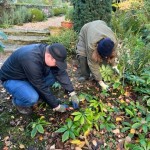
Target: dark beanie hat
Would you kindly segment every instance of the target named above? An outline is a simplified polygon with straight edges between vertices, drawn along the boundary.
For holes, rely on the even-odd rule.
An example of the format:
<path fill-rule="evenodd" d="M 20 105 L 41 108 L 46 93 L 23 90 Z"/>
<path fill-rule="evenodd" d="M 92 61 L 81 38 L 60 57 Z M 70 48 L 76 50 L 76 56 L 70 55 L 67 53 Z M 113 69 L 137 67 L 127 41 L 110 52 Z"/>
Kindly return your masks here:
<path fill-rule="evenodd" d="M 99 41 L 97 49 L 100 56 L 103 57 L 109 57 L 112 53 L 114 46 L 114 42 L 109 38 L 105 38 Z"/>
<path fill-rule="evenodd" d="M 56 61 L 56 64 L 59 69 L 63 69 L 63 70 L 67 69 L 67 65 L 65 60 L 67 56 L 67 52 L 66 49 L 62 44 L 58 43 L 53 43 L 55 44 L 50 45 L 48 49 L 49 49 L 49 51 L 52 56 Z"/>

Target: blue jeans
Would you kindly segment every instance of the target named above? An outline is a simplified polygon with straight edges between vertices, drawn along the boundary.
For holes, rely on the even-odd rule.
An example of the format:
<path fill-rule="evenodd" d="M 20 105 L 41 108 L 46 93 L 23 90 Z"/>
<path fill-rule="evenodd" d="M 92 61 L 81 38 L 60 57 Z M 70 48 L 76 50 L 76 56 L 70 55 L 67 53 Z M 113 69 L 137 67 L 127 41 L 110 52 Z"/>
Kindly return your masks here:
<path fill-rule="evenodd" d="M 23 80 L 8 80 L 3 83 L 4 88 L 13 96 L 13 103 L 16 105 L 24 107 L 28 107 L 33 106 L 36 102 L 37 104 L 38 98 L 39 100 L 39 95 L 32 85 L 31 86 L 30 82 Z M 51 74 L 45 78 L 46 84 L 48 86 L 52 86 L 55 82 L 56 81 L 53 75 Z"/>

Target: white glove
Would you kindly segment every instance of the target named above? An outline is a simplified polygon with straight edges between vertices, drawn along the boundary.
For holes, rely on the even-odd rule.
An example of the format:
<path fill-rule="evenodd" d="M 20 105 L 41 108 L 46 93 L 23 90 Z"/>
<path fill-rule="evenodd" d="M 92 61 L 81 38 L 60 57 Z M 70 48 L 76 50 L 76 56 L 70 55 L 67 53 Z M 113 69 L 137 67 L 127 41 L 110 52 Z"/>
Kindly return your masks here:
<path fill-rule="evenodd" d="M 112 67 L 117 74 L 120 75 L 120 71 L 118 70 L 117 66 L 114 66 Z"/>
<path fill-rule="evenodd" d="M 104 83 L 103 81 L 99 81 L 99 85 L 101 86 L 103 90 L 108 90 L 109 86 Z"/>
<path fill-rule="evenodd" d="M 53 111 L 62 112 L 66 112 L 68 107 L 69 106 L 65 104 L 61 104 L 60 106 L 60 104 L 55 108 L 53 108 Z"/>
<path fill-rule="evenodd" d="M 69 95 L 71 99 L 74 110 L 75 109 L 79 108 L 79 99 L 74 91 L 69 94 Z"/>

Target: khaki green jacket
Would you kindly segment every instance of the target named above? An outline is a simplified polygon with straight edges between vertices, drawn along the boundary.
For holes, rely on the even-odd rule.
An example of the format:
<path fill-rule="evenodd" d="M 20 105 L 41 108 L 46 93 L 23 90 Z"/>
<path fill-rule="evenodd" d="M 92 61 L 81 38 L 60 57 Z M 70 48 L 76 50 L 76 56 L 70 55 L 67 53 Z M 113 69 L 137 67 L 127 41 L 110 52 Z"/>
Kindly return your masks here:
<path fill-rule="evenodd" d="M 101 64 L 97 63 L 95 63 L 92 59 L 92 55 L 93 51 L 97 50 L 97 43 L 102 39 L 108 37 L 114 42 L 116 48 L 117 46 L 117 41 L 115 36 L 113 32 L 107 25 L 104 21 L 100 20 L 95 20 L 97 21 L 90 22 L 86 24 L 82 27 L 80 32 L 76 51 L 77 55 L 79 55 L 87 57 L 87 62 L 90 69 L 96 80 L 98 81 L 102 80 L 101 74 L 99 70 L 99 68 Z"/>

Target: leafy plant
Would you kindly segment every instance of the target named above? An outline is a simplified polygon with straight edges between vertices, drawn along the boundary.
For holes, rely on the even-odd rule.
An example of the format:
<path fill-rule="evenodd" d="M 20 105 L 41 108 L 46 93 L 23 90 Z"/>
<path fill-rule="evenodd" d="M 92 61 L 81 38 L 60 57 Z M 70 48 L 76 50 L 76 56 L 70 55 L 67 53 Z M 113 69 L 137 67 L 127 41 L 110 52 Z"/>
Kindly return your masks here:
<path fill-rule="evenodd" d="M 135 120 L 137 122 L 132 125 L 132 127 L 133 129 L 138 129 L 141 128 L 143 130 L 144 133 L 147 133 L 150 130 L 150 114 L 147 114 L 146 118 L 139 119 L 137 118 L 138 120 Z M 134 120 L 133 120 L 134 121 Z"/>
<path fill-rule="evenodd" d="M 105 129 L 110 132 L 111 130 L 116 128 L 115 124 L 112 123 L 111 118 L 112 117 L 108 116 L 106 117 L 101 117 L 100 129 Z"/>
<path fill-rule="evenodd" d="M 60 83 L 56 82 L 52 85 L 52 88 L 58 89 L 56 88 L 61 89 L 61 87 Z"/>
<path fill-rule="evenodd" d="M 57 8 L 53 8 L 52 10 L 54 14 L 54 16 L 58 16 L 64 14 L 66 14 L 66 8 L 60 7 L 55 7 Z"/>
<path fill-rule="evenodd" d="M 102 65 L 100 68 L 100 72 L 105 82 L 106 81 L 111 81 L 112 75 L 113 75 L 113 71 L 109 65 L 104 66 L 106 65 Z"/>
<path fill-rule="evenodd" d="M 31 137 L 34 138 L 38 132 L 42 134 L 44 133 L 44 128 L 42 127 L 50 124 L 50 123 L 45 121 L 43 117 L 42 117 L 38 119 L 34 122 L 32 122 L 27 126 L 29 127 L 30 125 L 32 129 L 31 133 Z"/>
<path fill-rule="evenodd" d="M 61 35 L 57 35 L 51 36 L 49 38 L 48 44 L 57 43 L 62 43 L 66 48 L 68 53 L 70 54 L 74 54 L 75 52 L 75 48 L 77 37 L 76 31 L 75 33 L 73 30 L 63 30 L 65 31 L 61 32 Z"/>
<path fill-rule="evenodd" d="M 78 112 L 71 113 L 73 114 L 71 115 L 75 116 L 74 119 L 74 121 L 78 121 L 80 124 L 81 125 L 87 124 L 91 124 L 91 120 L 93 120 L 91 118 L 93 117 L 93 113 L 88 109 L 84 110 L 86 111 Z"/>
<path fill-rule="evenodd" d="M 68 21 L 73 21 L 73 8 L 74 7 L 70 6 L 67 11 L 65 15 L 65 20 Z"/>
<path fill-rule="evenodd" d="M 116 81 L 115 83 L 114 81 L 113 88 L 114 89 L 116 89 L 122 93 L 120 94 L 124 94 L 125 91 L 123 85 L 122 87 L 122 83 L 120 81 Z"/>
<path fill-rule="evenodd" d="M 80 101 L 87 100 L 89 102 L 94 99 L 97 100 L 97 97 L 95 96 L 93 96 L 89 94 L 85 93 L 81 93 L 79 96 Z"/>
<path fill-rule="evenodd" d="M 33 9 L 29 9 L 29 11 L 31 14 L 31 18 L 32 22 L 43 21 L 44 19 L 44 15 L 42 11 L 36 8 L 31 8 Z"/>
<path fill-rule="evenodd" d="M 5 33 L 1 31 L 0 32 L 0 36 L 5 40 L 7 40 L 7 37 Z M 3 51 L 4 46 L 5 47 L 1 41 L 0 42 L 0 52 Z"/>
<path fill-rule="evenodd" d="M 74 137 L 78 135 L 77 129 L 76 131 L 76 127 L 73 123 L 71 119 L 67 119 L 66 123 L 67 121 L 67 124 L 63 126 L 54 132 L 63 133 L 62 138 L 62 142 L 63 142 L 69 139 L 69 138 L 74 139 L 76 138 Z"/>
<path fill-rule="evenodd" d="M 110 95 L 107 90 L 102 90 L 101 95 L 104 95 L 102 96 L 108 97 Z"/>
<path fill-rule="evenodd" d="M 125 148 L 128 150 L 150 150 L 150 140 L 145 138 L 142 134 L 140 137 L 139 144 L 134 144 L 128 143 L 130 144 L 125 144 Z"/>
<path fill-rule="evenodd" d="M 149 88 L 150 88 L 149 84 L 150 86 L 150 71 L 145 69 L 145 71 L 142 71 L 142 72 L 139 76 L 126 74 L 126 76 L 125 76 L 132 85 L 134 85 L 134 90 L 140 93 L 149 94 L 150 92 Z"/>

